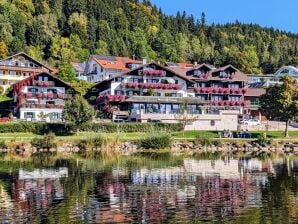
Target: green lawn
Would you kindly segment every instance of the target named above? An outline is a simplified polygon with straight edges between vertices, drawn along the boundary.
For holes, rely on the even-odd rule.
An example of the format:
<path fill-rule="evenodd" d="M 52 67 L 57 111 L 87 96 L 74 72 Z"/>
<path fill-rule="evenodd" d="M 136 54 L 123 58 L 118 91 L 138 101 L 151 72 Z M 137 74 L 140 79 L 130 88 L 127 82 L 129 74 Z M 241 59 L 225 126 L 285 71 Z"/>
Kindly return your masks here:
<path fill-rule="evenodd" d="M 209 138 L 219 138 L 218 131 L 187 131 L 183 132 L 176 132 L 172 134 L 175 139 L 194 139 L 198 136 Z M 31 133 L 0 133 L 0 140 L 24 140 L 28 139 L 29 140 L 38 137 L 42 137 L 42 135 L 38 135 Z M 113 138 L 117 137 L 122 141 L 139 139 L 146 135 L 146 133 L 104 133 L 103 135 L 107 137 L 111 137 Z M 57 140 L 70 140 L 83 139 L 95 137 L 99 133 L 91 132 L 83 132 L 76 134 L 76 133 L 63 136 L 57 136 Z M 284 139 L 284 131 L 270 131 L 266 133 L 269 138 L 278 139 Z M 298 139 L 298 131 L 290 131 L 289 133 L 291 139 Z M 251 132 L 253 138 L 257 138 L 259 134 L 264 132 L 260 131 Z"/>

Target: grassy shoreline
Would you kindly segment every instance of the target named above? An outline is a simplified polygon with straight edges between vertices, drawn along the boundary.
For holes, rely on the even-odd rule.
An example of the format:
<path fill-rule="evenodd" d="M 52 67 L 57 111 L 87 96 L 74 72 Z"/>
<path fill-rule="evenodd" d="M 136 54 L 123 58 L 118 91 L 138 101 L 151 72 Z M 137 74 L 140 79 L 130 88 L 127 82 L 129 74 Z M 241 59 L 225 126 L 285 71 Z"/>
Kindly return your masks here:
<path fill-rule="evenodd" d="M 174 140 L 195 140 L 198 136 L 202 136 L 210 139 L 219 140 L 219 139 L 225 142 L 242 141 L 250 141 L 256 139 L 259 135 L 263 133 L 267 133 L 267 137 L 276 140 L 283 140 L 287 141 L 289 140 L 294 141 L 298 140 L 298 131 L 289 131 L 290 138 L 283 138 L 283 131 L 269 131 L 267 132 L 263 131 L 259 131 L 251 132 L 253 138 L 219 138 L 217 131 L 186 131 L 184 132 L 173 132 L 172 135 Z M 73 141 L 74 140 L 85 139 L 94 137 L 100 134 L 106 137 L 117 137 L 120 141 L 124 141 L 137 140 L 142 138 L 147 134 L 143 132 L 127 133 L 120 132 L 118 133 L 109 133 L 87 132 L 81 132 L 77 133 L 72 133 L 64 135 L 56 135 L 57 140 Z M 29 133 L 0 133 L 0 140 L 31 140 L 35 138 L 41 138 L 44 136 L 39 134 Z"/>

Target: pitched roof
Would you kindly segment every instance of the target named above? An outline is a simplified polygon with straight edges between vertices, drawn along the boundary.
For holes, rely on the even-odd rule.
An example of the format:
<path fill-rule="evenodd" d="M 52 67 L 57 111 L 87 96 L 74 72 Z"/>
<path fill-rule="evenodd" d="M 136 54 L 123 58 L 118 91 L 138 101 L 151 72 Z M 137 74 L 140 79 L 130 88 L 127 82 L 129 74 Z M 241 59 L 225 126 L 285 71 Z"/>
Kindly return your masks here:
<path fill-rule="evenodd" d="M 138 60 L 135 60 L 127 57 L 123 57 L 105 56 L 95 55 L 91 55 L 91 58 L 95 61 L 102 67 L 106 69 L 117 70 L 125 71 L 129 71 L 130 69 L 125 65 L 134 63 L 135 64 L 142 64 L 142 61 Z"/>
<path fill-rule="evenodd" d="M 32 80 L 36 77 L 40 75 L 45 74 L 52 77 L 53 78 L 59 81 L 70 88 L 72 88 L 72 86 L 68 83 L 62 80 L 56 76 L 50 73 L 46 72 L 42 72 L 28 77 L 27 78 L 20 81 L 14 84 L 13 83 L 13 87 L 17 86 L 23 83 L 28 83 L 28 81 Z"/>
<path fill-rule="evenodd" d="M 86 65 L 87 64 L 83 63 L 71 62 L 71 64 L 76 71 L 80 72 L 84 72 Z"/>
<path fill-rule="evenodd" d="M 163 69 L 165 70 L 173 73 L 177 76 L 189 82 L 194 83 L 196 83 L 184 75 L 179 74 L 172 70 L 167 67 L 166 67 L 154 62 L 150 62 L 152 63 L 149 63 L 145 65 L 139 67 L 129 71 L 121 73 L 122 74 L 117 75 L 105 80 L 98 82 L 93 85 L 93 87 L 97 87 L 96 86 L 106 82 L 109 82 L 115 79 L 115 78 L 122 77 L 126 75 L 131 72 L 133 72 L 139 69 L 141 69 L 149 65 L 153 64 L 159 66 Z"/>
<path fill-rule="evenodd" d="M 6 58 L 0 60 L 0 62 L 12 59 L 14 57 L 21 55 L 29 59 L 35 63 L 42 67 L 44 67 L 50 71 L 50 72 L 54 72 L 54 74 L 57 70 L 54 68 L 52 68 L 48 66 L 43 64 L 37 60 L 33 58 L 24 52 L 19 52 L 19 53 L 12 55 Z"/>
<path fill-rule="evenodd" d="M 174 71 L 168 67 L 161 65 L 155 62 L 152 62 L 147 64 L 134 69 L 126 73 L 124 73 L 124 75 L 131 72 L 141 69 L 148 66 L 148 65 L 152 65 L 152 64 L 162 68 L 163 69 L 169 72 L 174 73 L 174 75 L 175 75 L 189 82 L 194 83 L 194 82 L 185 75 L 182 75 Z"/>
<path fill-rule="evenodd" d="M 183 63 L 169 62 L 164 63 L 167 64 L 165 65 L 169 67 L 182 68 L 186 68 L 184 69 L 188 68 L 191 69 L 189 68 L 194 68 L 194 65 L 190 63 Z"/>

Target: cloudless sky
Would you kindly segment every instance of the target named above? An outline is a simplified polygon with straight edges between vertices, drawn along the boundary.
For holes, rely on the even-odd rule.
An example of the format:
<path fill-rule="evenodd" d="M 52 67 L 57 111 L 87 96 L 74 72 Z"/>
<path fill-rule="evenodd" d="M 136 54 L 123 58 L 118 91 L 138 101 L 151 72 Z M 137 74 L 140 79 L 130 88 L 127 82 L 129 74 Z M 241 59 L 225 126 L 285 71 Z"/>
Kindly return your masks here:
<path fill-rule="evenodd" d="M 155 4 L 160 8 L 168 15 L 176 15 L 177 11 L 185 11 L 189 14 L 193 14 L 196 19 L 200 18 L 201 13 L 205 11 L 206 17 L 207 24 L 216 23 L 220 23 L 221 24 L 229 22 L 234 22 L 237 20 L 243 23 L 256 23 L 262 25 L 260 26 L 272 27 L 291 32 L 298 33 L 298 0 L 151 0 L 152 3 Z"/>

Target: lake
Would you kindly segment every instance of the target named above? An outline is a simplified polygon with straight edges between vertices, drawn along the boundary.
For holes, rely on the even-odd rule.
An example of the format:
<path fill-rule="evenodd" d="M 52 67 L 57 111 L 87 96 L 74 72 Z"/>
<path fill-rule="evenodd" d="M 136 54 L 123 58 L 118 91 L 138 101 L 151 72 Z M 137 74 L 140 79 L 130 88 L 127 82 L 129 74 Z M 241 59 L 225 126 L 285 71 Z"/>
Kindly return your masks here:
<path fill-rule="evenodd" d="M 210 222 L 217 223 L 296 223 L 298 219 L 298 158 L 236 158 L 220 156 L 190 157 L 173 156 L 168 153 L 151 154 L 144 153 L 131 156 L 103 156 L 99 155 L 88 157 L 73 155 L 66 158 L 52 155 L 41 155 L 28 158 L 18 157 L 0 156 L 0 223 L 206 223 Z"/>

